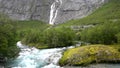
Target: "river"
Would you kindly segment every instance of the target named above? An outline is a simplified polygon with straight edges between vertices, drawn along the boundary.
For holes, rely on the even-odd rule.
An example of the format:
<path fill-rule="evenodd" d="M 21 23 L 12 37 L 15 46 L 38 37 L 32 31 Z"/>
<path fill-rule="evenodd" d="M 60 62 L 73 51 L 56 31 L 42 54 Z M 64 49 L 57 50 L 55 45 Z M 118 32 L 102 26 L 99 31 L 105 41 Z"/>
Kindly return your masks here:
<path fill-rule="evenodd" d="M 18 57 L 15 59 L 11 61 L 9 61 L 9 64 L 4 68 L 116 68 L 120 68 L 120 65 L 118 64 L 98 64 L 90 65 L 86 67 L 75 67 L 71 66 L 71 67 L 70 66 L 60 67 L 58 64 L 59 60 L 62 56 L 62 54 L 64 51 L 65 50 L 71 48 L 75 47 L 74 46 L 68 47 L 59 48 L 45 49 L 40 49 L 42 50 L 32 47 L 28 47 L 22 44 L 21 44 L 20 40 L 18 43 L 17 41 L 17 45 L 20 49 L 21 50 Z"/>
<path fill-rule="evenodd" d="M 59 66 L 58 63 L 59 59 L 62 57 L 62 53 L 64 49 L 65 48 L 60 48 L 46 49 L 42 49 L 40 50 L 33 47 L 32 48 L 22 45 L 21 42 L 18 42 L 17 45 L 21 50 L 18 57 L 14 60 L 9 62 L 9 65 L 6 67 L 19 68 L 63 68 Z"/>

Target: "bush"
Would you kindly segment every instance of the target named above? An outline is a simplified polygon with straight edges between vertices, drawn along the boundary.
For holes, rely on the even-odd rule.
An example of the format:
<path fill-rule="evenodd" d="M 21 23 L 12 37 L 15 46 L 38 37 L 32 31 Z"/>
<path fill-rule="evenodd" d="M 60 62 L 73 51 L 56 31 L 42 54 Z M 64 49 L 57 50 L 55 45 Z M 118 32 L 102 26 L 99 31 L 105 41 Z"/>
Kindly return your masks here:
<path fill-rule="evenodd" d="M 118 42 L 120 45 L 120 31 L 117 35 L 116 33 L 117 40 L 117 44 Z"/>
<path fill-rule="evenodd" d="M 13 57 L 16 55 L 17 51 L 16 48 L 17 50 L 16 43 L 17 42 L 16 35 L 17 37 L 15 30 L 12 26 L 13 25 L 7 24 L 3 25 L 0 25 L 0 47 L 1 55 L 4 57 L 12 58 Z"/>
<path fill-rule="evenodd" d="M 44 31 L 43 35 L 44 33 L 43 38 L 44 36 L 43 40 L 44 38 L 44 43 L 51 47 L 60 47 L 69 46 L 75 44 L 73 42 L 75 39 L 75 35 L 74 31 L 68 28 L 51 28 L 53 29 L 49 29 L 45 31 Z"/>
<path fill-rule="evenodd" d="M 23 39 L 22 38 L 22 42 L 26 44 L 35 43 L 35 44 L 41 42 L 40 40 L 42 39 L 42 35 L 41 37 L 42 33 L 42 32 L 38 30 L 34 31 L 35 30 L 28 30 L 23 33 L 26 33 Z"/>
<path fill-rule="evenodd" d="M 39 32 L 44 30 L 45 29 L 49 27 L 49 24 L 46 24 L 45 22 L 34 20 L 31 20 L 27 21 L 14 21 L 16 22 L 11 24 L 16 28 L 18 36 L 18 39 L 21 40 L 27 35 L 29 36 L 30 33 L 31 35 L 31 32 Z M 32 33 L 32 34 L 33 34 L 34 33 Z"/>
<path fill-rule="evenodd" d="M 17 54 L 18 50 L 16 44 L 17 40 L 17 36 L 15 28 L 11 25 L 11 22 L 13 21 L 11 21 L 5 17 L 3 17 L 5 16 L 0 14 L 0 57 L 6 58 L 4 57 L 11 58 L 12 58 Z"/>
<path fill-rule="evenodd" d="M 81 40 L 84 41 L 95 44 L 108 44 L 117 43 L 117 40 L 116 35 L 120 30 L 119 26 L 120 24 L 120 23 L 116 22 L 117 23 L 113 22 L 115 23 L 110 22 L 112 23 L 108 22 L 107 23 L 100 25 L 97 26 L 93 28 L 89 29 L 86 30 L 81 33 Z"/>
<path fill-rule="evenodd" d="M 68 28 L 49 28 L 51 29 L 47 29 L 42 32 L 43 31 L 36 30 L 38 31 L 33 31 L 31 30 L 28 34 L 28 36 L 26 33 L 26 35 L 22 41 L 24 43 L 29 45 L 34 44 L 32 46 L 40 45 L 36 47 L 40 48 L 45 46 L 50 47 L 58 47 L 69 46 L 75 43 L 73 43 L 75 36 L 75 35 L 74 31 Z"/>

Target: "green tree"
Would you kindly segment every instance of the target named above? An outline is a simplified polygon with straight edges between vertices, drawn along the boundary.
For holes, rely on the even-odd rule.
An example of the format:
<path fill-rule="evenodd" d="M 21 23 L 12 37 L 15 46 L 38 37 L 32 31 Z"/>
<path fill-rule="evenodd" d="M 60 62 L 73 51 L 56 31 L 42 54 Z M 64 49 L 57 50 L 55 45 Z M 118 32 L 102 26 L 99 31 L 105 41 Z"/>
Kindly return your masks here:
<path fill-rule="evenodd" d="M 75 32 L 72 30 L 68 28 L 63 28 L 65 27 L 61 28 L 55 28 L 49 29 L 44 31 L 43 34 L 44 43 L 51 47 L 58 47 L 69 46 L 75 43 L 72 42 L 75 40 Z"/>
<path fill-rule="evenodd" d="M 3 16 L 3 18 L 0 14 L 0 57 L 6 58 L 4 57 L 8 58 L 12 58 L 16 56 L 14 55 L 17 55 L 18 51 L 19 51 L 16 45 L 17 39 L 16 29 L 11 25 L 11 22 L 13 21 L 11 21 Z"/>
<path fill-rule="evenodd" d="M 84 41 L 95 44 L 110 44 L 117 43 L 117 40 L 116 35 L 120 30 L 119 26 L 120 24 L 120 23 L 116 22 L 117 23 L 111 22 L 109 22 L 109 21 L 105 23 L 97 26 L 93 28 L 82 31 L 81 36 L 81 40 Z"/>

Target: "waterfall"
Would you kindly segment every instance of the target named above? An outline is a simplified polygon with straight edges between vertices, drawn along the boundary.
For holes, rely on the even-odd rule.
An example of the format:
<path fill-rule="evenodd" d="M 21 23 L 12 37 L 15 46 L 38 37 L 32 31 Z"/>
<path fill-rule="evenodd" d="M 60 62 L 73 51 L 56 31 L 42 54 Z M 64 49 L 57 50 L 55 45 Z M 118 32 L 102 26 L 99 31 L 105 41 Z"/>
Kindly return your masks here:
<path fill-rule="evenodd" d="M 50 15 L 49 24 L 54 25 L 55 23 L 55 21 L 58 11 L 59 8 L 62 3 L 62 0 L 54 0 L 56 1 L 52 3 L 54 4 L 51 5 Z"/>
<path fill-rule="evenodd" d="M 60 48 L 46 49 L 40 49 L 42 50 L 33 47 L 31 48 L 26 46 L 22 44 L 20 43 L 22 42 L 18 42 L 17 45 L 21 50 L 18 57 L 16 59 L 9 62 L 10 64 L 7 65 L 8 68 L 63 68 L 59 66 L 58 63 L 59 60 L 62 56 L 62 54 L 65 48 Z"/>

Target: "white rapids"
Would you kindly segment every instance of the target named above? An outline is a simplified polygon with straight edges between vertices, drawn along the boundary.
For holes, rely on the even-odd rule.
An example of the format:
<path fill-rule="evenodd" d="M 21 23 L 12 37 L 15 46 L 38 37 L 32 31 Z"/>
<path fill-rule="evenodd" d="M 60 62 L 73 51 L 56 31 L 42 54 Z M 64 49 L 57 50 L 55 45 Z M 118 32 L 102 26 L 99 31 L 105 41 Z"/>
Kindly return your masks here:
<path fill-rule="evenodd" d="M 62 0 L 55 0 L 55 2 L 53 2 L 52 6 L 51 4 L 50 17 L 49 24 L 54 25 L 55 21 L 58 11 L 59 8 L 62 3 Z"/>
<path fill-rule="evenodd" d="M 6 67 L 4 68 L 64 68 L 62 67 L 60 67 L 58 64 L 59 60 L 62 56 L 62 54 L 64 51 L 64 50 L 77 47 L 79 45 L 73 46 L 60 48 L 46 49 L 39 50 L 39 49 L 32 47 L 34 48 L 31 48 L 22 44 L 21 44 L 20 40 L 18 43 L 17 41 L 17 45 L 21 50 L 18 57 L 10 62 L 10 64 Z M 93 65 L 85 67 L 64 67 L 66 68 L 105 68 L 103 67 L 108 68 L 119 68 L 120 66 L 119 64 L 99 64 L 97 65 Z"/>
<path fill-rule="evenodd" d="M 21 50 L 18 57 L 13 61 L 12 62 L 9 66 L 11 68 L 62 68 L 64 67 L 60 67 L 58 64 L 59 59 L 62 57 L 62 54 L 65 48 L 60 48 L 46 49 L 39 50 L 39 49 L 32 47 L 34 48 L 32 48 L 22 45 L 20 41 L 17 43 L 17 45 Z"/>

